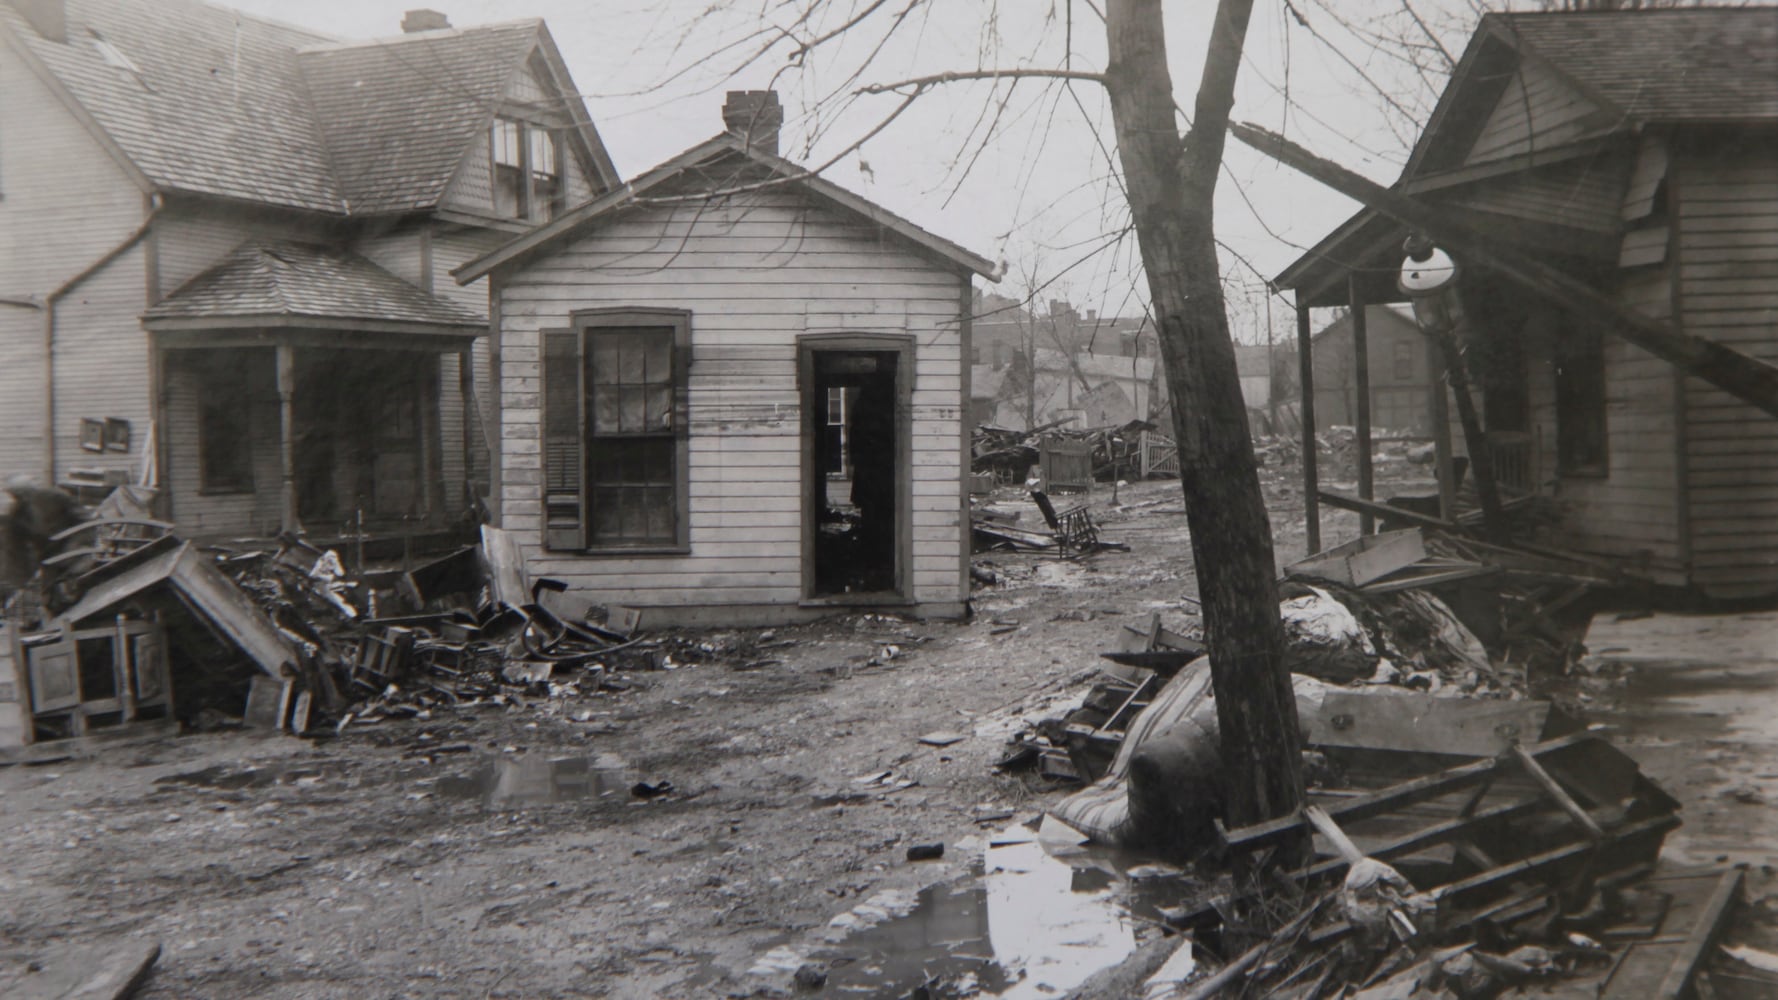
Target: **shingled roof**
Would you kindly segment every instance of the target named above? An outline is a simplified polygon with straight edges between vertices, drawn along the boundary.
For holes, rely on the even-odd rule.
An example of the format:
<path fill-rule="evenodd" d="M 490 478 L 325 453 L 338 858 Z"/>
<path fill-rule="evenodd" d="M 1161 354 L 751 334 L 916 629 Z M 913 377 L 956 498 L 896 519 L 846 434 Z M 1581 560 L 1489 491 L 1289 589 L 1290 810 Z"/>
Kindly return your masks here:
<path fill-rule="evenodd" d="M 148 329 L 194 328 L 218 324 L 239 325 L 244 321 L 285 326 L 349 324 L 352 328 L 446 327 L 467 335 L 485 332 L 486 319 L 454 303 L 429 294 L 353 252 L 298 242 L 251 242 L 236 249 L 218 265 L 197 276 L 143 315 Z"/>
<path fill-rule="evenodd" d="M 1568 13 L 1489 14 L 1494 28 L 1610 102 L 1629 117 L 1644 121 L 1696 121 L 1778 119 L 1778 7 L 1709 8 Z"/>
<path fill-rule="evenodd" d="M 493 105 L 537 41 L 542 22 L 534 19 L 469 29 L 427 32 L 364 43 L 313 48 L 301 52 L 299 60 L 343 196 L 351 212 L 364 214 L 422 209 L 438 203 L 469 141 L 486 129 Z"/>
<path fill-rule="evenodd" d="M 485 129 L 508 82 L 547 35 L 541 21 L 530 20 L 351 43 L 194 0 L 67 0 L 67 41 L 46 40 L 7 2 L 0 0 L 0 32 L 12 35 L 44 66 L 153 187 L 335 214 L 369 214 L 427 209 L 437 204 L 473 138 Z"/>

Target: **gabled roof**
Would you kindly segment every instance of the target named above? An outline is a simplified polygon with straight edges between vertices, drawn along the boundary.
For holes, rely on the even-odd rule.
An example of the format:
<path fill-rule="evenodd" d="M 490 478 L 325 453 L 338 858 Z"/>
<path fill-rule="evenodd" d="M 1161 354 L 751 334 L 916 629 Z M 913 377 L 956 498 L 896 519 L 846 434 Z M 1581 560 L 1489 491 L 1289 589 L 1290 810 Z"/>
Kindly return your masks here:
<path fill-rule="evenodd" d="M 152 187 L 332 214 L 369 214 L 429 209 L 437 204 L 473 140 L 484 133 L 507 84 L 533 50 L 560 67 L 543 23 L 532 20 L 352 43 L 194 0 L 67 0 L 67 41 L 46 40 L 5 0 L 0 0 L 0 35 L 37 64 Z M 595 172 L 614 184 L 614 173 L 577 97 L 570 104 Z"/>
<path fill-rule="evenodd" d="M 423 209 L 437 204 L 472 138 L 482 135 L 507 84 L 536 43 L 543 22 L 528 20 L 461 30 L 430 31 L 355 44 L 320 46 L 303 50 L 297 57 L 311 97 L 316 121 L 330 153 L 340 195 L 351 212 L 365 214 Z"/>
<path fill-rule="evenodd" d="M 1080 352 L 1074 356 L 1074 367 L 1078 367 L 1083 376 L 1100 379 L 1149 381 L 1153 374 L 1155 362 L 1153 358 L 1095 354 Z M 1033 352 L 1034 366 L 1039 372 L 1067 372 L 1071 370 L 1067 355 L 1057 349 L 1039 348 Z"/>
<path fill-rule="evenodd" d="M 0 2 L 0 25 L 55 77 L 151 183 L 160 188 L 204 193 L 313 210 L 340 211 L 341 200 L 307 101 L 307 91 L 296 63 L 295 48 L 323 40 L 323 36 L 190 0 L 67 0 L 67 42 L 42 38 L 8 2 Z M 102 39 L 135 68 L 110 62 L 98 43 Z"/>
<path fill-rule="evenodd" d="M 383 330 L 412 326 L 418 332 L 474 334 L 486 332 L 486 319 L 455 303 L 434 296 L 352 252 L 300 242 L 251 242 L 238 248 L 216 266 L 199 275 L 143 314 L 144 326 L 152 330 L 196 329 L 249 326 L 353 326 Z"/>
<path fill-rule="evenodd" d="M 1001 267 L 807 170 L 796 163 L 753 148 L 734 135 L 724 133 L 693 147 L 615 190 L 575 208 L 490 253 L 465 264 L 451 272 L 461 284 L 468 284 L 497 268 L 528 257 L 614 217 L 621 210 L 640 203 L 649 192 L 677 183 L 698 184 L 724 160 L 752 167 L 766 179 L 735 186 L 741 188 L 778 183 L 796 185 L 835 206 L 878 225 L 939 258 L 996 282 L 1001 276 Z M 724 175 L 734 177 L 737 171 L 727 170 Z"/>
<path fill-rule="evenodd" d="M 1769 7 L 1717 8 L 1538 14 L 1489 14 L 1483 26 L 1533 52 L 1631 118 L 1648 122 L 1778 120 L 1778 9 Z"/>

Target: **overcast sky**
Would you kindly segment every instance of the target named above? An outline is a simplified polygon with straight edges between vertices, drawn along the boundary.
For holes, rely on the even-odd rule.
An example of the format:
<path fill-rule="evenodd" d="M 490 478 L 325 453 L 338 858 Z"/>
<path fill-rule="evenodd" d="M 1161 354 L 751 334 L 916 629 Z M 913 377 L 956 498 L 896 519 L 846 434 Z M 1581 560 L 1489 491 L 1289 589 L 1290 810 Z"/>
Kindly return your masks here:
<path fill-rule="evenodd" d="M 858 87 L 943 71 L 999 67 L 1104 68 L 1105 33 L 1091 0 L 1013 0 L 1001 6 L 966 0 L 927 0 L 878 48 L 884 28 L 909 0 L 891 0 L 858 27 L 792 67 L 785 43 L 748 64 L 769 33 L 814 37 L 870 5 L 864 0 L 833 0 L 824 19 L 799 27 L 790 21 L 811 0 L 434 0 L 456 27 L 534 16 L 544 18 L 620 171 L 628 178 L 717 133 L 726 89 L 776 87 L 787 108 L 785 155 L 812 165 L 835 159 L 826 176 L 942 235 L 1011 266 L 998 291 L 1022 297 L 1036 283 L 1051 282 L 1036 299 L 1066 298 L 1110 314 L 1141 315 L 1144 295 L 1131 236 L 1109 251 L 1090 253 L 1128 221 L 1106 153 L 1112 146 L 1108 107 L 1096 85 L 1039 82 L 954 84 L 934 88 L 856 152 L 845 150 L 900 102 L 894 96 L 854 97 Z M 1381 181 L 1393 181 L 1414 132 L 1403 121 L 1428 109 L 1436 91 L 1403 55 L 1438 63 L 1442 57 L 1395 0 L 1257 0 L 1234 115 L 1278 130 Z M 1226 255 L 1238 340 L 1262 340 L 1263 303 L 1257 280 L 1235 253 L 1269 278 L 1353 211 L 1355 205 L 1231 142 L 1217 204 L 1217 227 Z M 413 0 L 219 0 L 225 5 L 353 39 L 392 36 Z M 1191 107 L 1214 0 L 1169 1 L 1168 40 L 1176 100 Z M 1414 10 L 1457 56 L 1476 18 L 1469 0 L 1413 0 Z M 1411 41 L 1416 49 L 1380 48 L 1366 33 Z M 1281 336 L 1293 329 L 1288 311 L 1275 305 L 1272 318 Z M 855 80 L 852 75 L 874 50 L 875 58 Z"/>

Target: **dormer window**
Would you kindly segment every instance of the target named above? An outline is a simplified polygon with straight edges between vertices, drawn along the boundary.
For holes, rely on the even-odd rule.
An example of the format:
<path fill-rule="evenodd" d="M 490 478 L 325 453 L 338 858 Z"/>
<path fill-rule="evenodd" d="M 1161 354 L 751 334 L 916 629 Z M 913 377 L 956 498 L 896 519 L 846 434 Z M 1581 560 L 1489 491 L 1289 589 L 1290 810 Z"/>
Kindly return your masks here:
<path fill-rule="evenodd" d="M 490 136 L 494 208 L 497 216 L 534 222 L 547 222 L 559 208 L 562 195 L 560 146 L 553 131 L 537 123 L 507 118 L 496 118 Z"/>

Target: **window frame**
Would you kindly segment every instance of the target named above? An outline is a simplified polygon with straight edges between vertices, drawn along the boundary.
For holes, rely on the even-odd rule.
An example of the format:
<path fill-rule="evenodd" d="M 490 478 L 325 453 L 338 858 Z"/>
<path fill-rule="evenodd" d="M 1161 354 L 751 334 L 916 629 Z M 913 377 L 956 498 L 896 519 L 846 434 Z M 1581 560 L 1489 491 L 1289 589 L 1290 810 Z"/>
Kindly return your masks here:
<path fill-rule="evenodd" d="M 567 169 L 564 135 L 567 130 L 517 113 L 503 112 L 496 114 L 487 131 L 490 193 L 490 208 L 495 218 L 530 223 L 547 223 L 564 210 L 567 188 L 565 176 Z M 502 209 L 500 196 L 503 170 L 515 171 L 518 177 L 517 214 L 509 214 Z M 534 137 L 540 133 L 547 138 L 552 160 L 547 169 L 540 169 L 533 156 Z M 500 137 L 504 128 L 512 128 L 518 163 L 502 162 Z M 539 198 L 542 175 L 553 179 L 553 187 L 546 198 Z"/>
<path fill-rule="evenodd" d="M 543 548 L 547 551 L 614 557 L 690 554 L 689 451 L 689 381 L 691 361 L 691 312 L 679 309 L 630 307 L 578 310 L 570 313 L 570 327 L 542 331 L 539 358 L 540 413 L 538 421 L 543 464 L 539 493 Z M 631 331 L 640 328 L 670 329 L 673 397 L 669 430 L 656 434 L 626 434 L 622 437 L 671 439 L 674 522 L 674 538 L 670 542 L 652 540 L 635 544 L 597 543 L 593 537 L 593 502 L 591 448 L 600 436 L 593 433 L 588 404 L 587 368 L 594 338 L 605 332 Z M 576 459 L 578 486 L 578 521 L 571 529 L 552 520 L 551 414 L 548 340 L 565 335 L 572 336 L 574 370 Z M 573 537 L 563 538 L 572 529 Z"/>

